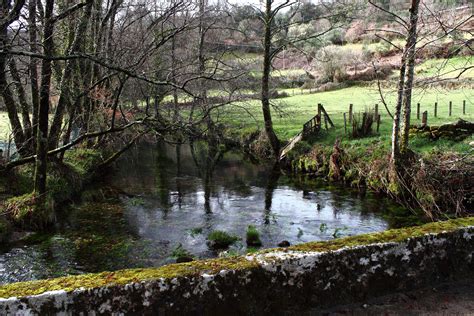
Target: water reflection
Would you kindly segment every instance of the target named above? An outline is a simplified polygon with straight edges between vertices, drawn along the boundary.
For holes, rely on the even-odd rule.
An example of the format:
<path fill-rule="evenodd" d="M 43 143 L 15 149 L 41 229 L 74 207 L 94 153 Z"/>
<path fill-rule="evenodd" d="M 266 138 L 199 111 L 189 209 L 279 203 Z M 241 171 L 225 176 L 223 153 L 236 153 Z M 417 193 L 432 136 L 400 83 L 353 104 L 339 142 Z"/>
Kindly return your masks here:
<path fill-rule="evenodd" d="M 334 231 L 339 230 L 343 236 L 386 229 L 388 225 L 382 218 L 379 210 L 386 208 L 390 201 L 369 196 L 359 197 L 346 188 L 329 187 L 324 183 L 289 177 L 281 174 L 275 166 L 256 166 L 242 158 L 242 154 L 235 152 L 225 152 L 218 146 L 208 143 L 196 142 L 189 145 L 174 146 L 162 145 L 154 154 L 150 148 L 139 149 L 144 158 L 139 160 L 142 167 L 135 166 L 135 162 L 127 160 L 123 165 L 127 168 L 115 177 L 114 182 L 129 193 L 143 198 L 143 204 L 133 206 L 128 199 L 124 200 L 130 224 L 136 226 L 142 237 L 158 240 L 168 240 L 171 245 L 181 244 L 193 250 L 194 254 L 200 256 L 208 256 L 208 250 L 205 244 L 205 237 L 210 231 L 218 229 L 244 236 L 248 225 L 255 225 L 261 232 L 264 245 L 268 247 L 276 246 L 281 240 L 288 240 L 292 243 L 315 240 L 325 240 L 333 238 Z M 154 182 L 148 178 L 155 178 L 159 183 L 158 197 L 154 195 L 147 184 Z M 198 228 L 203 231 L 199 236 L 190 236 L 189 232 Z M 154 163 L 145 157 L 155 155 Z M 328 227 L 322 231 L 321 226 Z"/>
<path fill-rule="evenodd" d="M 260 233 L 264 247 L 274 247 L 284 239 L 292 243 L 331 239 L 335 237 L 385 230 L 388 226 L 380 211 L 397 206 L 389 200 L 369 194 L 361 196 L 355 191 L 302 177 L 291 177 L 281 174 L 275 166 L 254 165 L 238 152 L 225 150 L 221 145 L 199 142 L 190 144 L 173 146 L 161 143 L 155 145 L 141 144 L 129 152 L 118 161 L 117 170 L 106 182 L 121 193 L 119 198 L 111 198 L 97 190 L 85 202 L 66 211 L 59 219 L 56 231 L 32 243 L 14 246 L 0 256 L 0 283 L 49 277 L 75 273 L 93 272 L 126 268 L 157 266 L 172 262 L 171 253 L 180 245 L 198 258 L 217 256 L 206 246 L 206 237 L 212 230 L 223 230 L 241 237 L 242 241 L 232 246 L 232 250 L 242 253 L 246 251 L 245 236 L 248 225 L 254 225 Z"/>

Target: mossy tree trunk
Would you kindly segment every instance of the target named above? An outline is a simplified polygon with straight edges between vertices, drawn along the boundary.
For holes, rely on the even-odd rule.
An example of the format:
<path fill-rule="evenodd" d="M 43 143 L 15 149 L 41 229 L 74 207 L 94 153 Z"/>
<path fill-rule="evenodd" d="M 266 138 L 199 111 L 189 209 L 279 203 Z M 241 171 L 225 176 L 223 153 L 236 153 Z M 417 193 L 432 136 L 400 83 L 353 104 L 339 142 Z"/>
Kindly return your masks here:
<path fill-rule="evenodd" d="M 50 96 L 52 69 L 52 61 L 46 58 L 42 60 L 41 75 L 40 96 L 38 120 L 37 139 L 36 158 L 34 184 L 34 192 L 43 197 L 46 192 L 47 168 L 48 134 L 48 119 L 50 104 Z M 53 56 L 54 52 L 53 32 L 54 28 L 53 15 L 54 0 L 46 0 L 43 33 L 43 50 L 45 56 Z"/>
<path fill-rule="evenodd" d="M 62 130 L 65 112 L 67 108 L 71 109 L 71 107 L 77 105 L 71 104 L 72 98 L 72 93 L 71 88 L 74 72 L 78 65 L 76 60 L 72 59 L 67 61 L 62 75 L 59 89 L 60 93 L 58 102 L 49 135 L 49 148 L 52 149 L 56 148 L 59 144 L 59 140 Z M 82 45 L 85 39 L 85 36 L 91 15 L 92 3 L 90 0 L 77 27 L 74 31 L 74 36 L 68 52 L 68 55 L 79 52 L 84 45 Z M 75 118 L 74 116 L 75 110 L 69 110 L 69 121 L 73 122 Z"/>
<path fill-rule="evenodd" d="M 412 88 L 413 88 L 416 51 L 417 33 L 418 14 L 419 8 L 420 0 L 412 0 L 410 11 L 410 23 L 407 41 L 407 49 L 408 47 L 407 56 L 407 73 L 404 90 L 403 107 L 403 127 L 401 135 L 400 151 L 402 155 L 406 155 L 408 148 L 408 142 L 410 125 L 411 109 Z"/>
<path fill-rule="evenodd" d="M 411 105 L 411 99 L 414 76 L 415 59 L 417 35 L 418 11 L 420 0 L 412 0 L 410 10 L 410 23 L 408 27 L 408 32 L 405 47 L 402 56 L 398 83 L 397 100 L 393 121 L 391 155 L 392 165 L 396 171 L 401 164 L 402 155 L 405 154 L 408 147 L 408 132 L 410 123 Z M 403 121 L 401 118 L 402 106 L 403 108 Z M 399 127 L 403 124 L 403 130 Z"/>

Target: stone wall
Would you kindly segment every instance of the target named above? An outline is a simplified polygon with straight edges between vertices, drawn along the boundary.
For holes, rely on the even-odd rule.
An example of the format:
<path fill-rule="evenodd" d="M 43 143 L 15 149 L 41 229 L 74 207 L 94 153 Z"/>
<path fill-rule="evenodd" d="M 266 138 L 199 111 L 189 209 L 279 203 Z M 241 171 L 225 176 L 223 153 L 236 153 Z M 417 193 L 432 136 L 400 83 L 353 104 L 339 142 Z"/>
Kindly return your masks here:
<path fill-rule="evenodd" d="M 445 231 L 418 234 L 399 240 L 401 236 L 410 230 L 391 230 L 394 242 L 383 238 L 385 233 L 366 235 L 367 244 L 352 244 L 344 246 L 344 242 L 323 243 L 279 249 L 267 250 L 235 259 L 179 264 L 165 268 L 168 272 L 174 266 L 180 270 L 190 268 L 199 264 L 199 268 L 193 272 L 142 280 L 138 279 L 124 284 L 111 283 L 103 286 L 89 288 L 79 286 L 71 291 L 68 279 L 58 279 L 50 292 L 44 282 L 13 285 L 7 287 L 8 291 L 0 289 L 0 295 L 15 294 L 15 289 L 21 288 L 28 293 L 28 288 L 33 286 L 35 295 L 0 299 L 0 314 L 48 314 L 52 313 L 77 314 L 83 313 L 172 315 L 181 314 L 270 314 L 282 310 L 312 307 L 322 307 L 359 300 L 395 291 L 408 290 L 446 280 L 474 277 L 474 227 L 470 225 Z M 77 277 L 77 280 L 92 280 L 94 275 Z M 62 283 L 67 290 L 57 290 Z M 380 237 L 383 242 L 372 242 Z M 141 269 L 140 274 L 148 270 Z"/>

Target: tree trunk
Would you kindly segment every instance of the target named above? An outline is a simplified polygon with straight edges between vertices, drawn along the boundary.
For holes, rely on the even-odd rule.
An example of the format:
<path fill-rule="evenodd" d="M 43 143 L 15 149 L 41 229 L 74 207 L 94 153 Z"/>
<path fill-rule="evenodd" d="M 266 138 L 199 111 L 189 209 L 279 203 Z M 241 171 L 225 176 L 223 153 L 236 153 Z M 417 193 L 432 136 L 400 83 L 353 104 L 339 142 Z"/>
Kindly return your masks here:
<path fill-rule="evenodd" d="M 30 115 L 29 106 L 27 102 L 25 90 L 24 90 L 19 73 L 18 72 L 14 58 L 12 57 L 9 62 L 9 67 L 12 78 L 14 82 L 21 110 L 23 127 L 27 145 L 27 152 L 33 152 L 31 146 L 32 128 L 30 119 Z"/>
<path fill-rule="evenodd" d="M 29 61 L 29 70 L 31 93 L 32 115 L 32 128 L 33 150 L 35 150 L 36 146 L 37 131 L 38 121 L 39 99 L 39 92 L 38 71 L 37 67 L 38 63 L 36 58 L 31 57 Z M 28 27 L 30 51 L 33 53 L 37 53 L 37 42 L 36 7 L 36 0 L 29 0 Z"/>
<path fill-rule="evenodd" d="M 264 49 L 263 70 L 261 92 L 261 99 L 263 116 L 264 118 L 265 130 L 273 151 L 276 161 L 279 157 L 280 145 L 278 138 L 273 129 L 272 119 L 270 107 L 269 85 L 271 66 L 272 54 L 271 50 L 272 42 L 272 0 L 266 0 L 265 17 L 264 22 L 265 20 Z"/>
<path fill-rule="evenodd" d="M 392 165 L 399 165 L 400 153 L 400 124 L 401 110 L 403 102 L 403 91 L 405 78 L 406 68 L 406 47 L 402 55 L 402 57 L 397 88 L 397 101 L 394 114 L 393 121 L 392 138 L 391 155 Z"/>
<path fill-rule="evenodd" d="M 62 124 L 64 117 L 64 113 L 69 102 L 71 102 L 71 90 L 70 92 L 71 81 L 73 74 L 74 67 L 76 64 L 76 60 L 68 60 L 66 63 L 62 78 L 60 85 L 60 96 L 51 127 L 49 138 L 49 148 L 53 149 L 58 146 L 60 135 L 62 128 Z M 70 49 L 68 50 L 68 54 L 72 54 L 79 51 L 81 47 L 81 43 L 84 39 L 91 13 L 92 3 L 86 6 L 80 22 L 75 31 L 74 37 Z"/>
<path fill-rule="evenodd" d="M 408 144 L 411 110 L 411 101 L 414 76 L 415 58 L 416 50 L 417 32 L 418 12 L 420 0 L 412 0 L 410 11 L 410 25 L 407 40 L 407 75 L 404 88 L 403 107 L 403 127 L 401 135 L 400 150 L 402 155 L 406 154 L 408 148 Z"/>
<path fill-rule="evenodd" d="M 48 119 L 50 103 L 50 94 L 52 70 L 52 62 L 48 59 L 42 59 L 41 79 L 38 121 L 37 142 L 34 187 L 34 191 L 43 199 L 46 192 L 47 168 L 48 136 Z M 53 33 L 54 25 L 52 19 L 54 0 L 46 0 L 43 36 L 43 47 L 44 55 L 48 56 L 52 56 L 54 51 Z"/>
<path fill-rule="evenodd" d="M 8 115 L 10 124 L 12 128 L 14 142 L 20 155 L 26 155 L 25 150 L 25 144 L 26 138 L 18 115 L 17 106 L 10 87 L 8 83 L 6 72 L 7 72 L 7 59 L 9 56 L 5 54 L 0 54 L 0 86 L 1 94 L 3 98 Z M 0 5 L 0 16 L 1 20 L 0 39 L 0 50 L 6 50 L 10 43 L 9 44 L 8 32 L 9 22 L 5 20 L 9 15 L 10 1 L 2 1 Z"/>

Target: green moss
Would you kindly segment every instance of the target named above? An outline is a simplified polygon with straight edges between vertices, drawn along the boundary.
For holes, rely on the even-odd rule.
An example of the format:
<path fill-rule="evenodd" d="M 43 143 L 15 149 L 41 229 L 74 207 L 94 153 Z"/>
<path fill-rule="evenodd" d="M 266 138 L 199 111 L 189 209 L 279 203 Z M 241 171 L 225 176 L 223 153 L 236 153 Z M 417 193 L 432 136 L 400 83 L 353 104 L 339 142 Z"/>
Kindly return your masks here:
<path fill-rule="evenodd" d="M 68 164 L 77 172 L 82 175 L 86 175 L 98 162 L 102 161 L 102 156 L 100 151 L 94 149 L 84 148 L 78 148 L 73 150 L 67 151 L 64 157 L 64 162 Z"/>
<path fill-rule="evenodd" d="M 381 232 L 347 237 L 325 242 L 312 242 L 293 246 L 285 249 L 300 251 L 328 251 L 340 249 L 344 247 L 350 247 L 362 245 L 367 245 L 375 243 L 399 242 L 411 237 L 418 237 L 430 233 L 440 233 L 444 231 L 452 231 L 461 227 L 474 226 L 474 217 L 466 217 L 447 221 L 430 223 L 420 226 L 388 230 Z"/>
<path fill-rule="evenodd" d="M 11 297 L 19 297 L 40 294 L 48 291 L 61 290 L 70 291 L 82 287 L 87 289 L 100 287 L 113 284 L 117 285 L 121 285 L 133 282 L 163 278 L 170 279 L 177 277 L 190 277 L 204 272 L 211 273 L 217 273 L 223 269 L 234 270 L 240 270 L 257 268 L 258 264 L 254 261 L 249 261 L 242 257 L 234 257 L 230 258 L 221 258 L 217 259 L 169 265 L 158 268 L 144 269 L 135 269 L 121 270 L 113 272 L 104 272 L 96 274 L 88 274 L 76 276 L 71 276 L 53 279 L 26 282 L 14 283 L 0 287 L 0 297 L 6 298 Z"/>
<path fill-rule="evenodd" d="M 54 204 L 49 197 L 49 195 L 46 196 L 46 202 L 43 204 L 38 204 L 39 198 L 34 192 L 10 198 L 5 203 L 5 212 L 13 221 L 15 223 L 22 226 L 37 228 L 41 228 L 51 222 L 54 209 Z"/>

